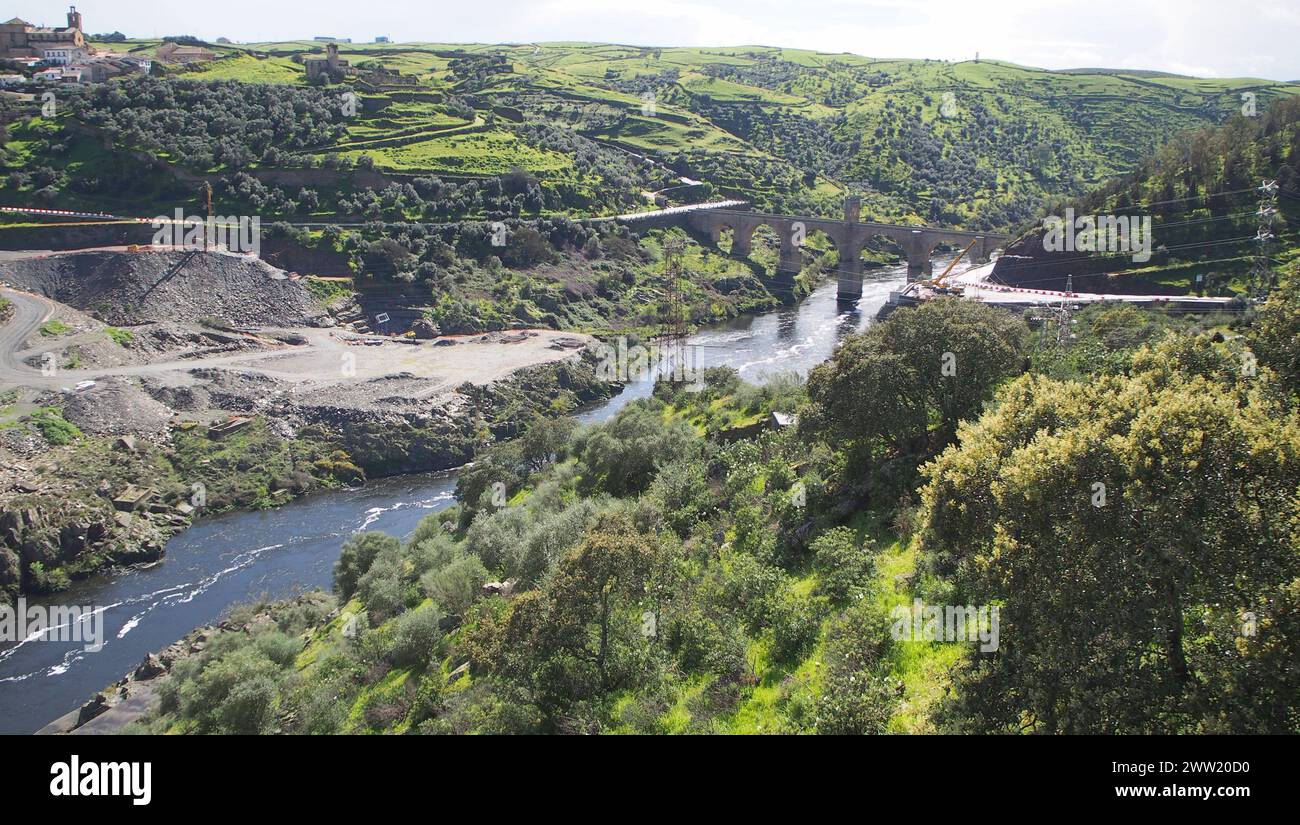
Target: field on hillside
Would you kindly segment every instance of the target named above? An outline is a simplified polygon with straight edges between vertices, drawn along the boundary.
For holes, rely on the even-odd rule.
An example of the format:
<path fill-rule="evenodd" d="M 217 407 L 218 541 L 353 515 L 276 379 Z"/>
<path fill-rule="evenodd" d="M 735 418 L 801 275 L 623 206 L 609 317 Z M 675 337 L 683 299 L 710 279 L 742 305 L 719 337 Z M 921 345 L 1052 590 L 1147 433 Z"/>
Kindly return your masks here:
<path fill-rule="evenodd" d="M 708 182 L 716 195 L 743 198 L 762 209 L 835 215 L 845 193 L 862 196 L 865 217 L 1003 230 L 1031 219 L 1046 198 L 1078 194 L 1134 169 L 1141 159 L 1180 132 L 1223 121 L 1241 111 L 1245 94 L 1255 94 L 1259 108 L 1297 91 L 1296 85 L 1251 79 L 1199 79 L 1153 73 L 1098 70 L 1050 71 L 993 61 L 878 60 L 860 56 L 761 47 L 656 49 L 603 44 L 549 43 L 519 45 L 343 43 L 339 55 L 359 73 L 324 87 L 327 92 L 358 92 L 359 110 L 347 118 L 344 134 L 272 157 L 250 157 L 251 165 L 264 168 L 355 164 L 397 176 L 492 177 L 516 167 L 540 179 L 547 193 L 569 192 L 546 210 L 590 215 L 601 194 L 620 190 L 618 209 L 646 202 L 639 192 L 663 190 L 672 199 L 673 176 Z M 228 81 L 309 88 L 301 60 L 325 55 L 325 44 L 313 40 L 249 44 L 215 44 L 222 58 L 208 65 L 165 70 L 179 80 Z M 202 167 L 162 146 L 156 153 L 201 174 L 224 168 L 218 163 Z M 112 48 L 153 55 L 161 41 L 143 40 L 112 44 Z M 642 163 L 658 180 L 633 183 L 623 165 Z M 349 192 L 347 175 L 324 185 L 332 191 Z M 39 150 L 22 149 L 24 161 L 40 163 Z"/>

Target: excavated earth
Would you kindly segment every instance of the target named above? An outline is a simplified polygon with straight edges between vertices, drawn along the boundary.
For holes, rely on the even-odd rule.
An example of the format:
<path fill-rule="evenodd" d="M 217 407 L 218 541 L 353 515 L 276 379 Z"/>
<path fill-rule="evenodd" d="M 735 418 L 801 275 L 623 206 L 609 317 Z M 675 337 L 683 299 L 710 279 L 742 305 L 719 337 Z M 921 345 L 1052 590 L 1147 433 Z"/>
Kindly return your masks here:
<path fill-rule="evenodd" d="M 97 317 L 108 324 L 127 326 L 153 322 L 194 322 L 213 318 L 236 327 L 255 326 L 286 327 L 327 325 L 333 322 L 302 282 L 254 257 L 221 253 L 144 251 L 132 253 L 90 251 L 13 260 L 4 264 L 3 280 L 19 289 L 39 294 Z"/>

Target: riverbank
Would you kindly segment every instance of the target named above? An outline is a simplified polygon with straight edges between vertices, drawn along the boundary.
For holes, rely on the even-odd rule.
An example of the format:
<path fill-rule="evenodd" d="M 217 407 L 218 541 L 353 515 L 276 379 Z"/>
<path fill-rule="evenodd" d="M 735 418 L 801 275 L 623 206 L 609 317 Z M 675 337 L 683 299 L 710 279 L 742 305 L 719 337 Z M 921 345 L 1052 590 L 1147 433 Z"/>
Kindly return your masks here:
<path fill-rule="evenodd" d="M 330 589 L 332 566 L 345 539 L 358 530 L 380 530 L 394 536 L 410 535 L 421 518 L 454 503 L 455 475 L 443 473 L 372 480 L 361 488 L 313 492 L 274 509 L 245 513 L 230 513 L 199 521 L 168 543 L 166 563 L 112 577 L 96 587 L 80 582 L 60 598 L 69 603 L 103 605 L 108 643 L 101 652 L 88 656 L 77 646 L 46 641 L 26 645 L 9 656 L 0 650 L 0 703 L 15 710 L 0 721 L 4 733 L 30 733 L 85 703 L 86 699 L 134 670 L 148 654 L 164 650 L 191 628 L 216 624 L 232 605 L 265 599 L 293 598 L 312 589 Z M 803 372 L 828 357 L 843 336 L 868 326 L 890 292 L 905 283 L 905 271 L 893 267 L 868 276 L 862 299 L 851 307 L 838 304 L 834 281 L 822 285 L 798 305 L 705 328 L 689 338 L 698 368 L 725 366 L 737 369 L 746 380 L 762 382 L 765 375 L 790 371 Z M 574 415 L 580 425 L 604 421 L 632 400 L 650 395 L 654 376 L 642 375 L 628 382 L 619 393 Z"/>
<path fill-rule="evenodd" d="M 163 555 L 166 541 L 199 518 L 237 509 L 267 509 L 311 491 L 336 488 L 396 474 L 439 471 L 464 464 L 485 444 L 517 434 L 528 417 L 583 406 L 607 397 L 614 389 L 597 377 L 594 357 L 583 352 L 590 339 L 519 332 L 520 345 L 539 351 L 510 350 L 515 362 L 533 363 L 510 371 L 500 355 L 467 342 L 454 348 L 479 361 L 473 374 L 437 395 L 404 397 L 401 404 L 350 404 L 305 394 L 279 393 L 250 404 L 230 404 L 233 391 L 221 400 L 244 414 L 205 423 L 168 414 L 167 406 L 126 382 L 109 380 L 94 388 L 93 397 L 77 394 L 61 399 L 63 407 L 42 406 L 0 430 L 0 569 L 0 596 L 51 595 L 107 568 L 157 562 Z M 126 430 L 121 436 L 85 422 L 90 415 Z M 137 426 L 141 408 L 161 419 L 158 427 Z M 384 389 L 396 396 L 411 388 L 402 384 Z"/>

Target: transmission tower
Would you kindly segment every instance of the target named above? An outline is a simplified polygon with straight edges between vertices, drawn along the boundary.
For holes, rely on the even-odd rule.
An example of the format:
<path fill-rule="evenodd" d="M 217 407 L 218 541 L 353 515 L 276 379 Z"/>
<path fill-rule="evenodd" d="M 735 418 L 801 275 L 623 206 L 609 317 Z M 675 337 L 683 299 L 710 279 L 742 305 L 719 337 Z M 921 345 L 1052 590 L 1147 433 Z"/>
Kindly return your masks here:
<path fill-rule="evenodd" d="M 1066 349 L 1072 342 L 1073 336 L 1073 305 L 1063 298 L 1057 311 L 1057 344 L 1059 348 Z M 1072 298 L 1074 294 L 1073 285 L 1073 274 L 1067 274 L 1065 291 L 1068 298 Z"/>
<path fill-rule="evenodd" d="M 683 381 L 687 370 L 686 355 L 686 314 L 681 282 L 683 271 L 683 243 L 678 240 L 671 240 L 664 245 L 664 306 L 661 322 L 661 333 L 659 337 L 661 361 L 666 367 L 665 379 L 675 382 Z"/>
<path fill-rule="evenodd" d="M 1273 227 L 1278 213 L 1277 207 L 1278 187 L 1276 180 L 1264 180 L 1258 189 L 1259 201 L 1256 215 L 1258 224 L 1256 240 L 1257 251 L 1253 261 L 1250 277 L 1249 296 L 1253 301 L 1265 299 L 1274 284 L 1275 273 L 1272 264 L 1273 244 L 1276 237 Z"/>

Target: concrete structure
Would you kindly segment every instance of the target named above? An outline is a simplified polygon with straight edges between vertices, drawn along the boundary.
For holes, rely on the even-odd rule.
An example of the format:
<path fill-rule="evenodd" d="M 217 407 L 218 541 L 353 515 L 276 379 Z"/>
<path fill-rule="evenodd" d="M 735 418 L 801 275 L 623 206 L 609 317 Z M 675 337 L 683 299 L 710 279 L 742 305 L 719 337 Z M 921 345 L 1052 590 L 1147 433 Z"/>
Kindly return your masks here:
<path fill-rule="evenodd" d="M 44 49 L 66 50 L 72 48 L 88 49 L 84 38 L 82 15 L 72 5 L 67 15 L 67 26 L 63 28 L 36 27 L 19 18 L 14 18 L 0 25 L 0 58 L 32 58 L 45 59 Z"/>
<path fill-rule="evenodd" d="M 944 294 L 956 294 L 965 299 L 994 305 L 1015 311 L 1066 306 L 1078 307 L 1098 303 L 1123 303 L 1175 312 L 1202 312 L 1228 310 L 1243 300 L 1238 297 L 1206 297 L 1190 295 L 1114 294 L 1041 289 L 991 282 L 995 267 L 990 264 L 972 268 L 947 280 L 946 289 L 938 290 L 931 285 L 918 282 L 910 283 L 900 290 L 890 294 L 888 301 L 881 309 L 882 316 L 899 307 L 913 306 Z"/>
<path fill-rule="evenodd" d="M 97 54 L 94 60 L 98 61 L 102 59 L 119 66 L 127 73 L 136 72 L 146 75 L 151 74 L 153 62 L 151 58 L 138 55 L 109 53 L 105 55 Z"/>
<path fill-rule="evenodd" d="M 364 91 L 377 92 L 387 89 L 415 87 L 419 85 L 419 78 L 413 75 L 402 75 L 399 71 L 393 70 L 382 69 L 363 73 L 356 73 L 357 78 L 356 87 Z"/>
<path fill-rule="evenodd" d="M 907 226 L 860 221 L 860 201 L 854 197 L 845 201 L 843 220 L 765 214 L 732 209 L 687 207 L 653 213 L 624 215 L 617 219 L 633 227 L 668 225 L 686 225 L 717 243 L 726 229 L 733 232 L 731 255 L 746 258 L 750 253 L 753 235 L 759 226 L 771 227 L 781 240 L 778 276 L 792 278 L 802 267 L 801 242 L 810 233 L 821 231 L 834 243 L 839 253 L 839 299 L 854 300 L 862 296 L 862 250 L 874 236 L 885 236 L 902 248 L 907 259 L 909 281 L 932 276 L 932 254 L 941 243 L 963 246 L 975 240 L 968 257 L 975 263 L 987 263 L 992 252 L 1006 243 L 1008 236 L 922 226 Z"/>

